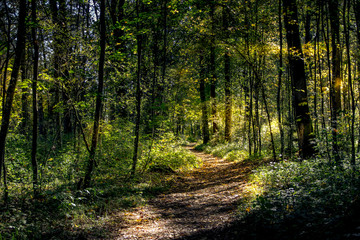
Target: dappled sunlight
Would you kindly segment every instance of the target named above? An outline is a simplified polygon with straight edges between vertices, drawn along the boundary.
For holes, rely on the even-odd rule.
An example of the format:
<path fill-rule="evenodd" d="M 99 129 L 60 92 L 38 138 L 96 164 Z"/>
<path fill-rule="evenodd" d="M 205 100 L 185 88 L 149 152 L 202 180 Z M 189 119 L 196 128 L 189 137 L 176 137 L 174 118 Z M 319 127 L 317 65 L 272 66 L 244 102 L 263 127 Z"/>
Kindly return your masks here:
<path fill-rule="evenodd" d="M 235 220 L 238 202 L 244 197 L 244 192 L 246 188 L 247 177 L 250 172 L 249 164 L 243 163 L 235 163 L 201 152 L 193 150 L 193 148 L 186 147 L 204 161 L 202 167 L 186 172 L 178 172 L 174 177 L 174 182 L 168 193 L 159 195 L 158 197 L 149 201 L 147 205 L 121 214 L 126 220 L 119 225 L 115 224 L 119 229 L 119 234 L 117 239 L 126 239 L 132 237 L 138 239 L 149 239 L 154 238 L 169 239 L 182 237 L 192 235 L 198 232 L 226 226 Z"/>

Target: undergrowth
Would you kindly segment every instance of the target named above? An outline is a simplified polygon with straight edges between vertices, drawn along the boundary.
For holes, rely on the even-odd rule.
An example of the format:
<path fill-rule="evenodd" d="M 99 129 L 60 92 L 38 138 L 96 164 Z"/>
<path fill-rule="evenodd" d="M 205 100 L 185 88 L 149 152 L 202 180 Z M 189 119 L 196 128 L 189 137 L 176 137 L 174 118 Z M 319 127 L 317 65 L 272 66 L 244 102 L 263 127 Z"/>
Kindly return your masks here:
<path fill-rule="evenodd" d="M 314 159 L 300 162 L 284 161 L 277 163 L 273 162 L 254 171 L 247 187 L 248 198 L 239 207 L 239 218 L 253 227 L 257 229 L 263 229 L 264 232 L 269 231 L 277 234 L 276 237 L 291 233 L 293 239 L 313 239 L 316 235 L 321 239 L 329 237 L 335 231 L 342 230 L 348 218 L 355 214 L 353 210 L 355 205 L 359 205 L 358 204 L 360 190 L 359 171 L 354 172 L 350 166 L 346 164 L 339 166 L 327 164 L 329 162 L 321 159 Z"/>
<path fill-rule="evenodd" d="M 234 142 L 235 143 L 225 143 L 213 145 L 208 145 L 200 144 L 195 147 L 195 149 L 200 151 L 204 151 L 207 153 L 217 157 L 223 158 L 230 161 L 238 162 L 242 161 L 246 159 L 253 158 L 255 159 L 259 155 L 250 156 L 247 150 L 239 144 Z"/>
<path fill-rule="evenodd" d="M 340 165 L 330 164 L 328 160 L 318 158 L 301 161 L 284 160 L 280 162 L 269 162 L 270 158 L 263 157 L 272 155 L 267 153 L 249 156 L 248 152 L 240 145 L 235 143 L 225 144 L 209 145 L 200 144 L 196 146 L 197 150 L 204 151 L 215 156 L 224 158 L 230 161 L 253 161 L 261 166 L 253 170 L 245 190 L 245 196 L 239 204 L 238 218 L 240 225 L 237 232 L 243 236 L 255 236 L 268 239 L 342 239 L 345 235 L 347 227 L 360 216 L 360 172 L 351 167 L 347 158 Z M 336 231 L 341 233 L 334 234 Z"/>
<path fill-rule="evenodd" d="M 102 128 L 99 150 L 96 157 L 97 165 L 93 177 L 92 187 L 84 190 L 77 190 L 78 179 L 83 176 L 87 153 L 83 145 L 67 142 L 66 135 L 61 146 L 53 141 L 40 140 L 38 160 L 41 185 L 40 195 L 35 199 L 33 195 L 29 167 L 29 153 L 21 149 L 28 149 L 28 142 L 24 136 L 16 135 L 10 136 L 8 143 L 9 154 L 7 159 L 8 165 L 9 201 L 8 205 L 0 205 L 0 239 L 75 239 L 93 237 L 106 237 L 105 225 L 110 221 L 110 217 L 113 212 L 146 204 L 148 199 L 167 190 L 171 186 L 173 173 L 197 167 L 202 163 L 180 145 L 184 143 L 171 134 L 166 134 L 154 140 L 149 140 L 145 135 L 141 140 L 139 151 L 139 162 L 136 175 L 131 179 L 129 174 L 132 162 L 132 149 L 133 140 L 128 137 L 131 132 L 131 126 L 120 128 L 107 125 Z"/>

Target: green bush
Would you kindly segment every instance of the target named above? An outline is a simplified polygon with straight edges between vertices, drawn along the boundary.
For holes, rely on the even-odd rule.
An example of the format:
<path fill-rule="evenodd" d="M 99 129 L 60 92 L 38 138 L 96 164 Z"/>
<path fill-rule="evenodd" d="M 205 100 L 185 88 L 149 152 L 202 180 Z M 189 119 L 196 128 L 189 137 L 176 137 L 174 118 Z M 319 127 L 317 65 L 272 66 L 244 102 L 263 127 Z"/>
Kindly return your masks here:
<path fill-rule="evenodd" d="M 229 152 L 223 157 L 227 160 L 236 162 L 241 161 L 248 158 L 249 156 L 248 157 L 248 152 L 244 150 L 234 150 Z"/>
<path fill-rule="evenodd" d="M 145 168 L 145 170 L 153 170 L 165 172 L 169 172 L 179 170 L 187 170 L 195 167 L 199 167 L 202 161 L 180 145 L 181 143 L 177 142 L 175 138 L 172 134 L 167 134 L 153 144 L 153 145 L 147 154 L 143 154 L 141 161 L 142 168 Z"/>

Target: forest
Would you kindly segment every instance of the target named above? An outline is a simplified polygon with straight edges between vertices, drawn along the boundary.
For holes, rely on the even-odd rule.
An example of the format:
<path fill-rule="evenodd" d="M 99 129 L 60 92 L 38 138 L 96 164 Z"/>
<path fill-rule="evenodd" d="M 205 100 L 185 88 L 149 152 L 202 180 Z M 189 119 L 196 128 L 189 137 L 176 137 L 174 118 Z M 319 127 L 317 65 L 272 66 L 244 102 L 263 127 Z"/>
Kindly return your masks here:
<path fill-rule="evenodd" d="M 48 0 L 0 0 L 0 239 L 337 239 L 357 239 L 360 232 L 360 0 Z"/>

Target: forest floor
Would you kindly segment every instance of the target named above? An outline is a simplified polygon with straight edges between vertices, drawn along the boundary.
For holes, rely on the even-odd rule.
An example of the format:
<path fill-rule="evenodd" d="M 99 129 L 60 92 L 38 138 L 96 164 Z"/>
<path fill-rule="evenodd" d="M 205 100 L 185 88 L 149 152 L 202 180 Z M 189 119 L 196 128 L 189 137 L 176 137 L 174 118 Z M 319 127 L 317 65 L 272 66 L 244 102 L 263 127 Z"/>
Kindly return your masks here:
<path fill-rule="evenodd" d="M 175 173 L 174 182 L 169 191 L 149 200 L 147 204 L 134 209 L 120 212 L 115 214 L 110 224 L 106 227 L 106 231 L 111 233 L 107 238 L 116 239 L 182 239 L 194 236 L 203 236 L 195 239 L 210 239 L 201 232 L 211 232 L 211 239 L 228 239 L 224 237 L 223 229 L 228 228 L 236 218 L 236 212 L 238 203 L 246 194 L 245 188 L 249 175 L 254 167 L 252 162 L 247 162 L 235 163 L 195 150 L 193 145 L 184 147 L 203 160 L 203 165 L 199 168 L 184 172 Z M 222 231 L 220 238 L 215 237 L 217 231 Z"/>

